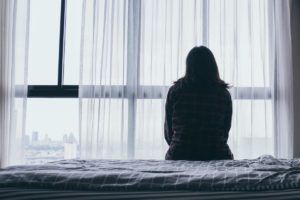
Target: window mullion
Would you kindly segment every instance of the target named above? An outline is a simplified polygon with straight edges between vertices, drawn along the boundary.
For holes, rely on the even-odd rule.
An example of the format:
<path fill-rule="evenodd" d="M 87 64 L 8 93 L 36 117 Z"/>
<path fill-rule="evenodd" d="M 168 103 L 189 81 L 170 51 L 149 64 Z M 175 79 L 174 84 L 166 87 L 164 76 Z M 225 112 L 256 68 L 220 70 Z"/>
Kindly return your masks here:
<path fill-rule="evenodd" d="M 140 32 L 141 2 L 138 0 L 128 0 L 128 24 L 127 59 L 127 83 L 128 105 L 128 132 L 127 155 L 129 159 L 134 158 L 135 152 L 135 129 L 136 115 L 137 95 L 138 85 L 139 63 L 139 59 L 140 37 Z"/>
<path fill-rule="evenodd" d="M 65 34 L 66 18 L 66 14 L 65 16 L 66 10 L 66 0 L 61 0 L 61 10 L 60 23 L 60 27 L 59 44 L 59 52 L 58 69 L 58 85 L 61 86 L 63 85 L 64 67 L 64 63 L 65 47 Z"/>
<path fill-rule="evenodd" d="M 209 25 L 208 21 L 209 17 L 209 1 L 207 0 L 203 0 L 202 9 L 202 29 L 203 45 L 208 46 L 208 41 Z"/>

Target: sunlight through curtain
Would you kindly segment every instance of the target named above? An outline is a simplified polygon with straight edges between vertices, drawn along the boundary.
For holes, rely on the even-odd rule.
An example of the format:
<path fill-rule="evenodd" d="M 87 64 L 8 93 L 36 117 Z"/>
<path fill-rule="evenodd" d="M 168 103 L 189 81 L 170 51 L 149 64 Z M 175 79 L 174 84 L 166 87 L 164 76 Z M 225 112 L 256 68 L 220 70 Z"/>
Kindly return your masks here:
<path fill-rule="evenodd" d="M 252 158 L 265 154 L 275 155 L 274 105 L 274 97 L 272 93 L 274 72 L 274 52 L 272 34 L 274 26 L 272 24 L 273 17 L 270 13 L 270 6 L 274 1 L 258 1 L 218 0 L 195 0 L 191 1 L 177 0 L 128 0 L 124 1 L 110 0 L 103 1 L 83 1 L 82 12 L 80 80 L 79 94 L 80 98 L 80 158 L 110 158 L 163 159 L 167 148 L 163 133 L 165 97 L 169 87 L 179 78 L 183 76 L 185 71 L 185 59 L 190 49 L 195 46 L 205 45 L 212 50 L 216 58 L 222 78 L 232 86 L 230 90 L 233 100 L 233 120 L 230 133 L 229 144 L 236 158 Z"/>

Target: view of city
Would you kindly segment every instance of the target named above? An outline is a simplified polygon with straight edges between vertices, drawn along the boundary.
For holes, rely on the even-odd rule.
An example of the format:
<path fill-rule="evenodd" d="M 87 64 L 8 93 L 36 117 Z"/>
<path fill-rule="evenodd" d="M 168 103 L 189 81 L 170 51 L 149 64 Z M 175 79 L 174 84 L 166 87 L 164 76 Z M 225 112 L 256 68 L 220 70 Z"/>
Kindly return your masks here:
<path fill-rule="evenodd" d="M 56 140 L 52 138 L 47 135 L 43 135 L 37 131 L 33 131 L 32 133 L 26 134 L 24 140 L 25 146 L 25 150 L 24 154 L 26 164 L 41 164 L 47 162 L 63 159 L 72 159 L 78 157 L 78 143 L 73 133 L 65 134 L 62 136 L 61 140 Z"/>
<path fill-rule="evenodd" d="M 40 164 L 57 160 L 78 158 L 78 146 L 79 142 L 78 137 L 78 107 L 78 100 L 70 99 L 58 99 L 34 98 L 28 100 L 26 124 L 26 132 L 23 139 L 24 145 L 24 164 Z"/>

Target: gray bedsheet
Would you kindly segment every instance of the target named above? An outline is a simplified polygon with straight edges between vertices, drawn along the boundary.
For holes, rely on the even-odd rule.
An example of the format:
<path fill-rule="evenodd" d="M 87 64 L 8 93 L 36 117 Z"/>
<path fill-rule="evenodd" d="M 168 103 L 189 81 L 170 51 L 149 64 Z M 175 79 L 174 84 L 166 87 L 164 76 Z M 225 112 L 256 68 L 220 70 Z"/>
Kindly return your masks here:
<path fill-rule="evenodd" d="M 24 187 L 66 189 L 104 191 L 124 191 L 157 190 L 161 191 L 182 190 L 215 191 L 250 191 L 299 188 L 300 172 L 300 159 L 276 159 L 271 156 L 263 156 L 256 159 L 249 160 L 221 161 L 211 161 L 207 162 L 197 161 L 176 161 L 152 160 L 63 160 L 42 165 L 12 166 L 0 170 L 0 187 Z"/>

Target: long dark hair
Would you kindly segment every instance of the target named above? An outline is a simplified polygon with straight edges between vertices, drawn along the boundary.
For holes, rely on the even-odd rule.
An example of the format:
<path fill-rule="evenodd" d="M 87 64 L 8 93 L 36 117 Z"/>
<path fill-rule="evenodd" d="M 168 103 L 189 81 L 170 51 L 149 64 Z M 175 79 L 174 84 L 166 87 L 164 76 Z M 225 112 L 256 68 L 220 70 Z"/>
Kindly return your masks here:
<path fill-rule="evenodd" d="M 207 47 L 203 46 L 198 46 L 200 47 L 195 47 L 191 49 L 187 56 L 186 61 L 186 71 L 185 76 L 180 79 L 176 82 L 175 83 L 179 82 L 183 80 L 183 81 L 191 83 L 196 83 L 205 86 L 210 86 L 217 85 L 221 86 L 225 88 L 229 88 L 229 85 L 223 81 L 220 77 L 218 67 L 216 61 L 212 52 Z"/>

